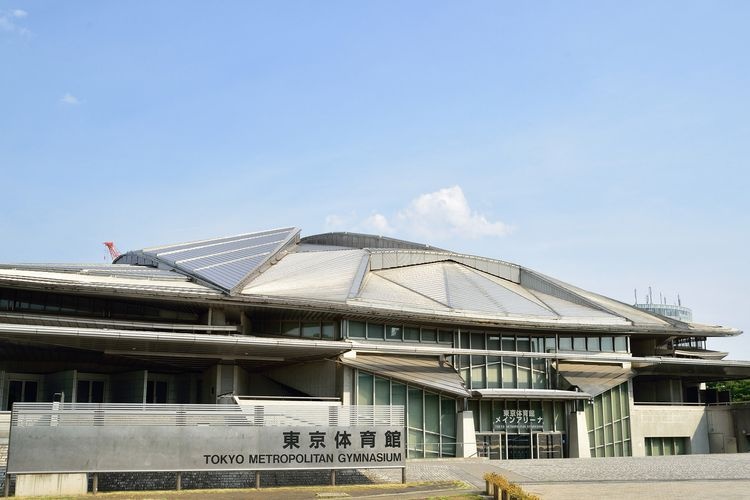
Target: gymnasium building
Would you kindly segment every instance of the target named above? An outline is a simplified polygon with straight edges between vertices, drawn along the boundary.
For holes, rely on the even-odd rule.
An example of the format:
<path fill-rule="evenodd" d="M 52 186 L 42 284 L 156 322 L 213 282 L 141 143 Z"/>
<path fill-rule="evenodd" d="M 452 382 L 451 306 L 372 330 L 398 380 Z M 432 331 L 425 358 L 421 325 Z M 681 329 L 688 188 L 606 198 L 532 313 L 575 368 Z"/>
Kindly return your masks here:
<path fill-rule="evenodd" d="M 408 457 L 484 456 L 493 459 L 530 459 L 736 452 L 750 451 L 750 411 L 707 386 L 709 382 L 750 378 L 750 362 L 723 360 L 726 354 L 706 349 L 707 338 L 740 335 L 736 328 L 698 324 L 651 312 L 576 287 L 517 264 L 435 248 L 428 245 L 363 234 L 333 233 L 302 237 L 298 228 L 283 228 L 222 238 L 146 248 L 121 254 L 112 264 L 0 264 L 0 410 L 7 412 L 15 402 L 53 401 L 99 403 L 240 404 L 244 401 L 335 401 L 342 405 L 399 405 L 405 407 Z"/>

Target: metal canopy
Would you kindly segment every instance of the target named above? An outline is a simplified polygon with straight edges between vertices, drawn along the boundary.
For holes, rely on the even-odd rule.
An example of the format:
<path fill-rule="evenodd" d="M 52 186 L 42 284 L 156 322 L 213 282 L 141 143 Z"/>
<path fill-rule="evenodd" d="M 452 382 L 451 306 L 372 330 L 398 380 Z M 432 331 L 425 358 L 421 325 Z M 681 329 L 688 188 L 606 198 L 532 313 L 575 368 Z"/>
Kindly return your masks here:
<path fill-rule="evenodd" d="M 460 397 L 470 397 L 471 393 L 466 388 L 461 378 L 452 366 L 435 358 L 373 355 L 359 354 L 354 357 L 345 356 L 340 359 L 341 363 L 350 367 L 363 370 L 374 374 L 426 388 L 438 392 Z"/>
<path fill-rule="evenodd" d="M 490 399 L 537 400 L 587 400 L 592 399 L 592 395 L 585 392 L 558 390 L 530 389 L 480 389 L 473 391 L 473 394 L 482 398 Z"/>
<path fill-rule="evenodd" d="M 284 361 L 323 358 L 335 356 L 351 349 L 350 343 L 342 341 L 333 341 L 265 338 L 235 335 L 213 335 L 186 333 L 63 327 L 18 325 L 0 323 L 0 338 L 24 342 L 39 343 L 97 351 L 109 354 L 143 357 L 186 357 L 233 360 Z"/>
<path fill-rule="evenodd" d="M 561 361 L 557 363 L 557 371 L 571 386 L 576 386 L 585 392 L 589 393 L 594 397 L 608 390 L 625 382 L 634 376 L 632 369 L 624 363 L 612 363 L 608 364 L 592 363 L 573 363 Z"/>

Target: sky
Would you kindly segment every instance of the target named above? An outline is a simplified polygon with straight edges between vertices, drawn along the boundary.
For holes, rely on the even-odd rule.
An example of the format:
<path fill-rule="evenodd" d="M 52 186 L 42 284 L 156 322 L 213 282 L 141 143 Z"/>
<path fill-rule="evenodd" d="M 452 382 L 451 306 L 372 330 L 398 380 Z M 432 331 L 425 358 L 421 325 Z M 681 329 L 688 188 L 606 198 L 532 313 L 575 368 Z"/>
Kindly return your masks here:
<path fill-rule="evenodd" d="M 524 2 L 496 1 L 318 1 L 132 2 L 0 0 L 0 262 L 105 262 L 104 241 L 113 240 L 120 251 L 288 226 L 301 227 L 303 236 L 330 231 L 354 231 L 380 234 L 512 262 L 628 303 L 643 301 L 650 285 L 655 301 L 680 302 L 693 310 L 694 321 L 750 330 L 750 276 L 746 259 L 750 227 L 747 160 L 750 155 L 750 3 L 744 1 Z M 709 348 L 731 351 L 730 358 L 750 360 L 750 333 L 740 337 L 709 341 Z"/>

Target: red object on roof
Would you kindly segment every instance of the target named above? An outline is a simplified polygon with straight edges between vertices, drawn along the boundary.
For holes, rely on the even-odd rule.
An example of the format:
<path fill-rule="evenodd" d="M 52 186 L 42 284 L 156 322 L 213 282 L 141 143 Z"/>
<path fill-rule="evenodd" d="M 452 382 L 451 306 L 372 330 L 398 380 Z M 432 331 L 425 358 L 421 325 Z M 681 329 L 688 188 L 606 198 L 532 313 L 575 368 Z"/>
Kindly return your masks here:
<path fill-rule="evenodd" d="M 107 248 L 113 261 L 121 255 L 122 254 L 118 251 L 113 242 L 109 241 L 107 242 L 103 242 L 103 243 Z"/>

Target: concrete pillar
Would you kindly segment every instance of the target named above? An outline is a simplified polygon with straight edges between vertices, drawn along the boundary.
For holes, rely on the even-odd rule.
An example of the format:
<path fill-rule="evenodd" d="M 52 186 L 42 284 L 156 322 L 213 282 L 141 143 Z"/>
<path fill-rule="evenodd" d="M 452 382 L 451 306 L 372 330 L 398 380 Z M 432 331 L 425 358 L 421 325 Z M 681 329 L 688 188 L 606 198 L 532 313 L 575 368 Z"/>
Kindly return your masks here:
<path fill-rule="evenodd" d="M 590 448 L 588 431 L 586 426 L 585 411 L 570 413 L 568 422 L 569 428 L 569 458 L 590 458 Z"/>
<path fill-rule="evenodd" d="M 457 414 L 457 457 L 461 457 L 465 458 L 477 456 L 476 435 L 473 416 L 473 412 L 469 411 L 462 411 Z"/>

